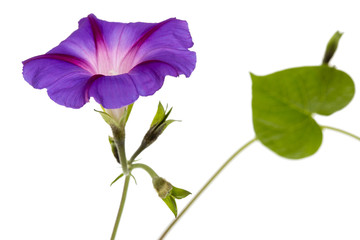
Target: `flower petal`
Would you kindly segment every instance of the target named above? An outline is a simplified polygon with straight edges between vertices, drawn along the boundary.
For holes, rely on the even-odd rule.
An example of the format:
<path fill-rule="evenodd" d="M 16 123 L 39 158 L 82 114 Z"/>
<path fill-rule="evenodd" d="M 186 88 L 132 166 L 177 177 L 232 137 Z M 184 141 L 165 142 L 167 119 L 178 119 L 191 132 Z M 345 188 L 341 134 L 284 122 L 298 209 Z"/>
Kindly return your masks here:
<path fill-rule="evenodd" d="M 128 74 L 120 74 L 122 75 L 110 76 L 102 76 L 98 78 L 93 82 L 89 88 L 89 96 L 93 97 L 97 102 L 107 109 L 121 108 L 122 107 L 130 104 L 137 100 L 139 96 L 139 94 L 136 88 L 130 75 Z"/>
<path fill-rule="evenodd" d="M 188 27 L 187 22 L 173 18 L 172 18 L 159 23 L 129 23 L 127 24 L 108 22 L 97 19 L 95 19 L 98 26 L 102 34 L 108 48 L 109 57 L 113 65 L 114 71 L 118 73 L 118 74 L 127 73 L 135 66 L 145 61 L 154 60 L 164 61 L 164 58 L 158 58 L 159 54 L 163 56 L 168 52 L 171 57 L 180 58 L 184 55 L 193 44 L 191 36 Z M 195 53 L 192 53 L 192 58 L 188 59 L 187 65 L 192 66 L 186 71 L 180 71 L 179 74 L 184 74 L 188 77 L 194 69 L 196 60 Z M 181 59 L 176 60 L 181 62 Z M 167 61 L 171 59 L 168 57 Z"/>
<path fill-rule="evenodd" d="M 85 104 L 88 100 L 85 95 L 85 91 L 87 82 L 91 76 L 89 72 L 71 62 L 69 59 L 74 60 L 71 57 L 66 61 L 55 58 L 49 58 L 45 55 L 37 57 L 24 61 L 23 74 L 25 80 L 35 88 L 39 89 L 46 88 L 48 89 L 48 94 L 52 100 L 59 104 L 73 108 L 79 108 Z"/>
<path fill-rule="evenodd" d="M 158 61 L 148 61 L 150 62 L 145 62 L 137 66 L 129 73 L 135 85 L 139 95 L 144 96 L 148 96 L 153 94 L 162 87 L 164 80 L 166 75 L 175 76 L 179 75 L 178 70 L 168 64 L 164 62 Z"/>
<path fill-rule="evenodd" d="M 187 50 L 193 46 L 192 38 L 189 31 L 187 22 L 173 18 L 164 21 L 159 23 L 153 26 L 142 35 L 129 51 L 130 52 L 135 52 L 139 56 L 146 56 L 154 50 L 163 49 L 183 50 Z"/>
<path fill-rule="evenodd" d="M 94 39 L 94 34 L 90 22 L 88 18 L 84 18 L 79 21 L 79 28 L 71 34 L 68 38 L 63 41 L 56 47 L 49 51 L 48 54 L 61 54 L 66 55 L 73 56 L 87 62 L 91 67 L 90 73 L 95 74 L 96 72 L 97 60 L 96 45 Z"/>
<path fill-rule="evenodd" d="M 135 62 L 140 63 L 144 61 L 155 60 L 157 59 L 151 57 L 159 54 L 164 55 L 168 52 L 176 53 L 176 51 L 180 52 L 187 51 L 193 44 L 186 21 L 183 21 L 172 18 L 157 24 L 151 28 L 145 33 L 139 39 L 132 47 L 124 58 L 123 62 L 129 61 L 133 57 Z M 192 59 L 195 61 L 191 64 L 195 65 L 196 59 Z M 171 57 L 177 57 L 173 53 Z M 181 57 L 181 54 L 178 56 Z"/>
<path fill-rule="evenodd" d="M 191 51 L 186 50 L 170 49 L 156 49 L 143 58 L 144 63 L 145 62 L 154 61 L 159 61 L 167 64 L 173 67 L 177 72 L 177 74 L 171 76 L 178 76 L 182 74 L 183 74 L 187 77 L 189 77 L 195 68 L 196 62 L 196 53 Z"/>
<path fill-rule="evenodd" d="M 136 101 L 139 96 L 148 96 L 153 94 L 162 87 L 164 80 L 167 75 L 172 76 L 178 76 L 180 70 L 165 62 L 152 60 L 152 61 L 144 62 L 138 65 L 127 74 L 123 74 L 114 76 L 101 76 L 92 83 L 89 92 L 89 96 L 92 96 L 100 104 L 105 108 L 109 109 L 120 108 Z"/>
<path fill-rule="evenodd" d="M 106 108 L 110 109 L 123 107 L 135 101 L 140 96 L 147 96 L 156 92 L 163 84 L 164 79 L 167 75 L 176 76 L 183 74 L 188 78 L 196 66 L 196 54 L 188 50 L 193 44 L 186 21 L 178 20 L 174 18 L 158 23 L 128 23 L 128 24 L 108 22 L 99 20 L 92 14 L 79 21 L 79 29 L 74 32 L 65 40 L 46 54 L 24 61 L 23 73 L 25 80 L 35 88 L 47 88 L 49 96 L 56 102 L 67 107 L 78 108 L 84 105 L 91 96 Z"/>

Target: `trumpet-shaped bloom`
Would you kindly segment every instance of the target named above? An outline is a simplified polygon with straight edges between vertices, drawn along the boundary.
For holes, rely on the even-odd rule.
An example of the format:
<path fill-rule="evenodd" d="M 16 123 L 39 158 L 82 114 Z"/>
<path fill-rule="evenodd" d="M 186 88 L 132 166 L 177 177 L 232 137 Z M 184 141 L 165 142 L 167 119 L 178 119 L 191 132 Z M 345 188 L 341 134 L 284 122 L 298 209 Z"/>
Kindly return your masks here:
<path fill-rule="evenodd" d="M 79 28 L 57 46 L 45 54 L 31 58 L 23 62 L 23 75 L 25 80 L 35 88 L 39 89 L 46 88 L 50 98 L 57 103 L 72 108 L 80 108 L 92 97 L 105 108 L 109 109 L 120 108 L 132 103 L 140 96 L 146 96 L 154 94 L 163 84 L 165 76 L 178 76 L 183 74 L 188 78 L 196 66 L 196 53 L 188 50 L 193 44 L 187 22 L 173 18 L 157 23 L 117 23 L 100 20 L 92 14 L 79 21 Z"/>

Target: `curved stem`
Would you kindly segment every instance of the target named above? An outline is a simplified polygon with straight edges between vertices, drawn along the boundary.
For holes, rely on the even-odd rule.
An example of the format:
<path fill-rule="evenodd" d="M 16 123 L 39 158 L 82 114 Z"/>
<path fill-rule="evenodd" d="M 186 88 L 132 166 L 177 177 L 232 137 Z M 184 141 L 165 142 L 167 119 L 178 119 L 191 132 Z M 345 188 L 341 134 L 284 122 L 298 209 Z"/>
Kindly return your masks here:
<path fill-rule="evenodd" d="M 180 213 L 177 218 L 176 217 L 163 233 L 159 239 L 160 240 L 164 239 L 164 238 L 170 230 L 182 216 L 197 199 L 204 191 L 222 171 L 236 156 L 250 145 L 257 140 L 256 136 L 255 138 L 251 140 L 244 145 L 240 148 L 223 164 L 214 174 L 206 183 L 200 190 L 193 198 L 185 207 Z"/>
<path fill-rule="evenodd" d="M 122 196 L 120 205 L 117 216 L 113 230 L 111 238 L 111 240 L 115 240 L 116 235 L 117 231 L 120 221 L 125 204 L 128 188 L 130 179 L 130 175 L 126 175 L 124 184 Z"/>
<path fill-rule="evenodd" d="M 143 164 L 137 163 L 139 164 L 133 164 L 130 169 L 131 172 L 132 169 L 139 168 L 140 168 L 146 171 L 151 177 L 151 178 L 158 177 L 158 176 L 154 170 L 150 167 L 144 164 Z"/>
<path fill-rule="evenodd" d="M 336 128 L 328 126 L 321 126 L 322 129 L 328 129 L 339 132 L 343 134 L 347 135 L 360 141 L 360 137 L 346 131 Z"/>

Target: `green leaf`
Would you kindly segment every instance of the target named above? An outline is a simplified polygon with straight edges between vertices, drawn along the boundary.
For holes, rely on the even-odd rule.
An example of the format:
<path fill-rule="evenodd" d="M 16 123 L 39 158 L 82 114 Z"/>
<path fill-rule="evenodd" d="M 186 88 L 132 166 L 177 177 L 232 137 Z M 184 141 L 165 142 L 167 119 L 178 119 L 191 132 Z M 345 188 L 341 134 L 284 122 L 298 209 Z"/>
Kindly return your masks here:
<path fill-rule="evenodd" d="M 304 67 L 288 69 L 264 76 L 251 75 L 253 85 L 252 90 L 253 97 L 252 101 L 253 119 L 254 128 L 257 138 L 267 147 L 278 154 L 286 158 L 297 159 L 303 158 L 314 154 L 320 146 L 322 141 L 322 131 L 312 116 L 315 113 L 322 115 L 329 115 L 343 108 L 350 102 L 354 95 L 355 89 L 353 81 L 346 73 L 326 65 L 312 67 Z"/>
<path fill-rule="evenodd" d="M 164 198 L 162 198 L 162 199 L 173 213 L 175 216 L 176 218 L 177 216 L 177 207 L 176 202 L 174 198 L 174 197 L 169 194 L 169 195 Z"/>
<path fill-rule="evenodd" d="M 162 121 L 163 121 L 163 120 L 165 116 L 165 111 L 163 105 L 159 102 L 157 111 L 155 116 L 152 122 L 150 127 L 152 127 L 156 125 Z"/>
<path fill-rule="evenodd" d="M 125 175 L 122 173 L 109 185 L 111 186 L 118 180 Z"/>
<path fill-rule="evenodd" d="M 182 189 L 174 187 L 173 187 L 171 191 L 171 195 L 175 198 L 177 199 L 181 199 L 186 197 L 191 194 L 189 191 Z"/>

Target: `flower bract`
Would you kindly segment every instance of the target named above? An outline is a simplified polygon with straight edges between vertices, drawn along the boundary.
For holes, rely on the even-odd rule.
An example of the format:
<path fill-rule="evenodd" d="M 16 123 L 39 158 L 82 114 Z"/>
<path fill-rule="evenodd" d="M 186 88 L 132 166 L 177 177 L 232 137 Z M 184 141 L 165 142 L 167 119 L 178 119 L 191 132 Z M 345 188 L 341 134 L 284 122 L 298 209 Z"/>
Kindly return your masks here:
<path fill-rule="evenodd" d="M 146 96 L 154 94 L 163 84 L 165 76 L 178 76 L 183 74 L 188 78 L 195 68 L 196 58 L 195 52 L 187 50 L 194 45 L 186 22 L 173 18 L 157 23 L 119 23 L 103 21 L 91 14 L 79 21 L 79 28 L 57 46 L 45 54 L 33 57 L 23 62 L 23 75 L 25 80 L 35 88 L 39 89 L 46 88 L 50 98 L 58 104 L 73 108 L 80 108 L 92 97 L 106 109 L 120 108 L 130 104 L 137 100 L 139 96 Z"/>

